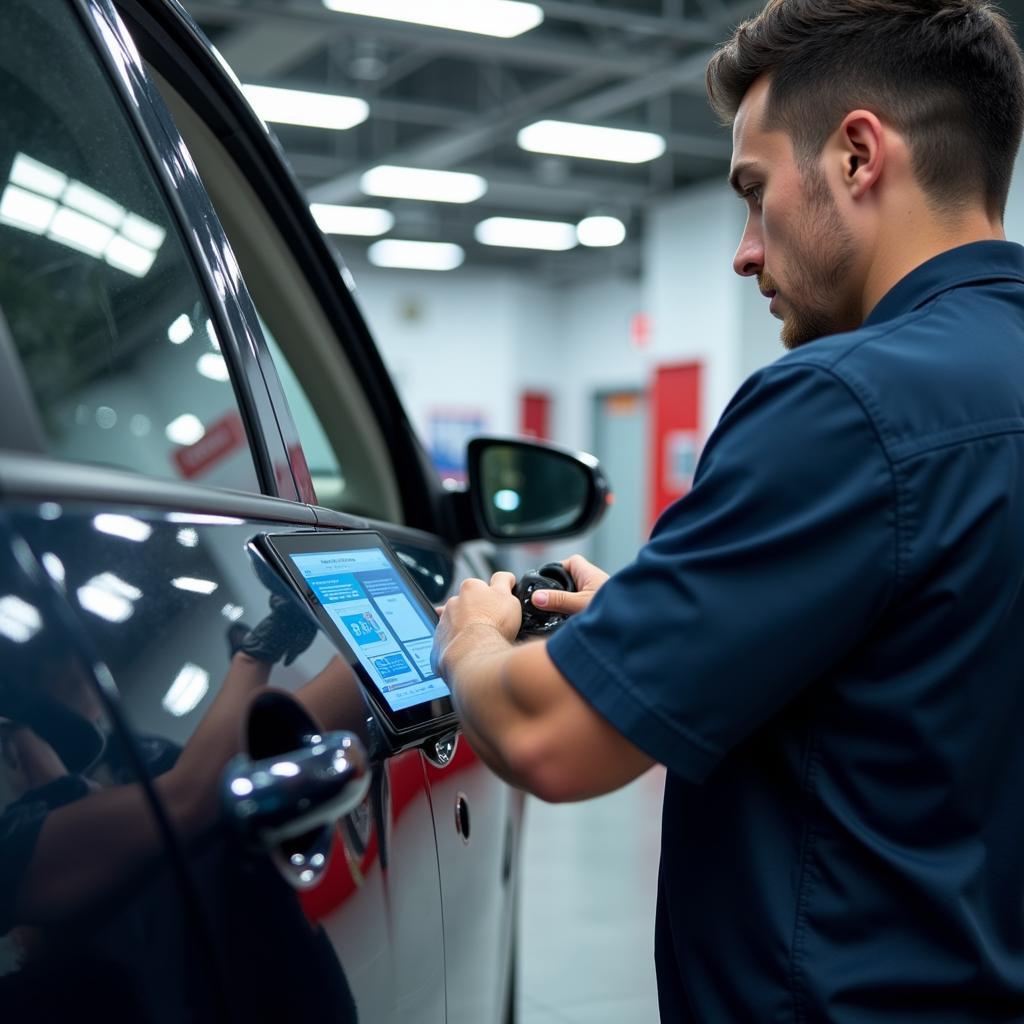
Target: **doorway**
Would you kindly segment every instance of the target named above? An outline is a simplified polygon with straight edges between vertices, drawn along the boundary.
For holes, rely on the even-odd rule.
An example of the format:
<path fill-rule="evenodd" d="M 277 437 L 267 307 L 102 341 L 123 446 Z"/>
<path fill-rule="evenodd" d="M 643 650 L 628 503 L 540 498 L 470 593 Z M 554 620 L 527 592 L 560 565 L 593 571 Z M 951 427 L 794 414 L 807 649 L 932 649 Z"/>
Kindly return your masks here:
<path fill-rule="evenodd" d="M 648 463 L 648 415 L 646 394 L 642 390 L 622 389 L 596 393 L 593 404 L 594 452 L 604 468 L 614 494 L 614 501 L 593 537 L 593 561 L 606 571 L 612 573 L 630 563 L 648 536 L 646 508 Z"/>

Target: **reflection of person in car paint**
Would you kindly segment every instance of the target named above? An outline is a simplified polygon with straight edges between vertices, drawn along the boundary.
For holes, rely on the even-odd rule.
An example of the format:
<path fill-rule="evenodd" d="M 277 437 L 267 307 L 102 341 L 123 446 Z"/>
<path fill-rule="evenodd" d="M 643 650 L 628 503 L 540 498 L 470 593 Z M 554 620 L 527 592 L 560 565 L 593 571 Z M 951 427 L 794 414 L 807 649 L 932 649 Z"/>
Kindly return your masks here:
<path fill-rule="evenodd" d="M 12 798 L 0 815 L 0 934 L 11 934 L 24 970 L 0 980 L 0 1000 L 7 1010 L 37 1008 L 43 999 L 49 1011 L 65 1010 L 64 996 L 49 990 L 35 963 L 62 952 L 72 934 L 95 935 L 86 947 L 70 946 L 83 973 L 67 989 L 107 999 L 116 988 L 116 1011 L 141 1020 L 147 996 L 143 976 L 149 969 L 140 940 L 155 918 L 183 927 L 173 884 L 156 871 L 167 844 L 135 768 L 137 764 L 117 736 L 98 729 L 105 719 L 93 685 L 72 654 L 54 657 L 22 644 L 0 687 L 0 786 Z M 216 843 L 204 843 L 195 863 L 195 880 L 214 906 L 232 908 L 224 924 L 242 931 L 228 940 L 228 971 L 239 977 L 261 976 L 262 983 L 245 982 L 245 991 L 233 998 L 243 1016 L 285 1019 L 291 1011 L 344 1024 L 356 1021 L 356 1008 L 342 968 L 323 930 L 307 922 L 293 893 L 265 858 L 247 856 L 225 832 Z M 135 748 L 176 833 L 192 846 L 218 823 L 219 775 L 240 744 L 244 717 L 253 697 L 266 688 L 274 662 L 293 659 L 312 641 L 315 630 L 294 602 L 271 600 L 271 613 L 255 629 L 234 631 L 230 667 L 212 702 L 183 749 L 157 737 L 140 737 Z M 351 715 L 352 678 L 349 667 L 335 657 L 297 696 L 315 716 L 330 721 Z M 185 1009 L 189 994 L 176 990 L 160 997 L 171 1020 Z M 186 958 L 181 964 L 163 963 L 170 984 L 194 973 Z M 194 971 L 205 978 L 208 968 L 198 963 Z M 202 1005 L 216 1001 L 193 994 Z"/>
<path fill-rule="evenodd" d="M 135 769 L 119 739 L 104 745 L 101 707 L 92 684 L 74 658 L 39 655 L 22 659 L 21 679 L 0 684 L 0 758 L 13 799 L 0 816 L 0 935 L 14 924 L 44 924 L 104 899 L 110 891 L 129 885 L 164 845 L 143 788 L 134 782 Z M 316 629 L 291 597 L 275 594 L 270 597 L 271 612 L 252 630 L 238 623 L 229 638 L 233 653 L 229 669 L 211 705 L 183 749 L 157 737 L 143 737 L 138 748 L 170 819 L 184 837 L 197 837 L 216 820 L 219 774 L 241 743 L 241 725 L 252 697 L 267 685 L 274 662 L 289 663 L 311 643 Z M 359 693 L 347 663 L 336 657 L 295 695 L 322 725 L 331 729 L 362 716 L 363 706 L 350 706 Z M 75 858 L 64 857 L 67 849 L 76 849 Z"/>
<path fill-rule="evenodd" d="M 86 775 L 103 746 L 94 724 L 47 695 L 24 696 L 45 684 L 40 678 L 5 684 L 6 696 L 0 693 L 0 710 L 8 719 L 1 732 L 8 786 L 17 797 L 0 815 L 0 932 L 16 924 L 49 924 L 88 908 L 133 882 L 165 844 L 142 786 L 121 781 L 103 788 Z M 197 835 L 215 819 L 218 777 L 223 765 L 237 751 L 239 724 L 252 694 L 267 683 L 271 665 L 240 654 L 235 657 L 212 705 L 170 768 L 155 776 L 154 784 L 170 816 L 185 835 Z M 90 731 L 97 738 L 91 756 L 83 754 Z M 32 718 L 33 727 L 10 716 L 15 711 Z M 166 747 L 160 750 L 156 772 L 168 760 Z M 22 690 L 16 703 L 12 691 L 15 686 Z M 60 676 L 60 686 L 67 688 L 67 676 Z"/>

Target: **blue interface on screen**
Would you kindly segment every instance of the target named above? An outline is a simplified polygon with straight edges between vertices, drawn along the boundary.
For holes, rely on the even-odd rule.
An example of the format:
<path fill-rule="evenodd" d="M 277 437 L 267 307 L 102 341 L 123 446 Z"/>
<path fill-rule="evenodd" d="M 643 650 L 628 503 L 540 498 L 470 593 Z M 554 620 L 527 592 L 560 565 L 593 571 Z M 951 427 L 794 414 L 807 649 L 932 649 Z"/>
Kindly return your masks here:
<path fill-rule="evenodd" d="M 451 694 L 446 684 L 431 671 L 430 660 L 434 628 L 387 557 L 377 548 L 344 551 L 291 554 L 291 559 L 393 710 L 397 711 Z"/>

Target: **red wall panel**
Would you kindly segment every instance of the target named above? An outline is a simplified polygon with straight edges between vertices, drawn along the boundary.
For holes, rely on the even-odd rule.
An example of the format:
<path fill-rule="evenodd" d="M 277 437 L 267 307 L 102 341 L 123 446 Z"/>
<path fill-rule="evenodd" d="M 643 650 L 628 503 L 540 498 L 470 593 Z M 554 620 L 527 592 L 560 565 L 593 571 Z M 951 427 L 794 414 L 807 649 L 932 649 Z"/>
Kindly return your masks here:
<path fill-rule="evenodd" d="M 651 394 L 651 447 L 649 517 L 652 525 L 666 507 L 689 491 L 703 440 L 700 431 L 701 418 L 703 365 L 697 362 L 662 366 L 656 369 Z"/>

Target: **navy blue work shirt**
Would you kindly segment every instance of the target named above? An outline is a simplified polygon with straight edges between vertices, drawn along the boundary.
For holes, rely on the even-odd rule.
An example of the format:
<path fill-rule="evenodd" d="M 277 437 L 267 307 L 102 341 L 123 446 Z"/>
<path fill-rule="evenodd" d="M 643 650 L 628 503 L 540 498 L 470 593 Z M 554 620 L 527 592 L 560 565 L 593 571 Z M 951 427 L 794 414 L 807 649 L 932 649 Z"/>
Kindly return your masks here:
<path fill-rule="evenodd" d="M 554 662 L 585 699 L 621 733 L 667 768 L 655 944 L 663 1022 L 967 1022 L 1024 1020 L 1024 248 L 985 241 L 950 251 L 917 268 L 890 291 L 859 331 L 815 340 L 754 375 L 737 393 L 706 447 L 690 494 L 665 511 L 635 562 L 606 583 L 587 611 L 569 622 L 547 645 Z"/>

